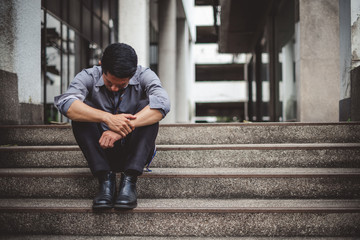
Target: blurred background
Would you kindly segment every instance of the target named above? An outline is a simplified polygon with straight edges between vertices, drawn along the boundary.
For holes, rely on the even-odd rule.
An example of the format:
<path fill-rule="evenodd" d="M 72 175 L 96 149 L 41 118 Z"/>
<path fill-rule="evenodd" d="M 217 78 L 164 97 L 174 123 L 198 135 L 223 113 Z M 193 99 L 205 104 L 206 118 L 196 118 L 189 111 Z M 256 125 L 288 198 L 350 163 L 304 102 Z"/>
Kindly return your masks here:
<path fill-rule="evenodd" d="M 69 123 L 68 119 L 60 115 L 53 104 L 54 97 L 64 92 L 75 75 L 83 69 L 98 64 L 105 46 L 114 42 L 124 42 L 134 47 L 139 57 L 139 64 L 150 68 L 157 73 L 171 98 L 172 110 L 161 123 L 268 122 L 331 122 L 360 120 L 360 92 L 358 72 L 359 54 L 359 24 L 360 2 L 355 0 L 320 0 L 314 1 L 296 0 L 149 0 L 10 0 L 0 2 L 1 17 L 0 30 L 0 70 L 3 87 L 1 95 L 1 124 L 28 124 Z"/>

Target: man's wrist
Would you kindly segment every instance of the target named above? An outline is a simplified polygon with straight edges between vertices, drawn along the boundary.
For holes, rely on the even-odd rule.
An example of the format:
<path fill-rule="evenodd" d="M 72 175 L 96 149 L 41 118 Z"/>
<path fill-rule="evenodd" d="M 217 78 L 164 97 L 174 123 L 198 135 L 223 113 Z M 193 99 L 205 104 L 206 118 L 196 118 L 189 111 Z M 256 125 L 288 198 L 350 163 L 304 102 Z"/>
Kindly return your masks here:
<path fill-rule="evenodd" d="M 107 112 L 103 112 L 105 113 L 101 115 L 101 122 L 102 122 L 109 126 L 110 119 L 112 116 L 112 114 Z"/>

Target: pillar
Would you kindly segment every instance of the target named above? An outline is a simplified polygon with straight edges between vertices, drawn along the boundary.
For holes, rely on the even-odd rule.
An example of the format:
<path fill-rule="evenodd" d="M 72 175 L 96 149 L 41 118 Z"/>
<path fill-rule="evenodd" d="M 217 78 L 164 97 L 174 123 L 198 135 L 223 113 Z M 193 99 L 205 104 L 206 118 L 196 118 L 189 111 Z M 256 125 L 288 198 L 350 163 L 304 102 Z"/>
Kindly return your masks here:
<path fill-rule="evenodd" d="M 134 48 L 138 56 L 138 64 L 149 68 L 149 54 L 150 44 L 149 39 L 150 35 L 149 31 L 150 13 L 149 0 L 119 0 L 119 41 L 130 45 Z"/>
<path fill-rule="evenodd" d="M 190 106 L 189 97 L 189 90 L 190 80 L 188 74 L 189 70 L 190 72 L 189 65 L 189 30 L 185 19 L 178 19 L 177 22 L 177 59 L 176 76 L 177 74 L 176 81 L 176 122 L 181 123 L 185 123 L 189 122 L 189 104 Z"/>
<path fill-rule="evenodd" d="M 282 74 L 283 102 L 282 107 L 283 117 L 283 121 L 287 121 L 296 119 L 296 97 L 295 93 L 294 70 L 294 61 L 293 44 L 290 40 L 282 49 L 283 60 L 282 63 Z"/>
<path fill-rule="evenodd" d="M 189 69 L 187 77 L 188 77 L 189 84 L 187 94 L 188 92 L 189 98 L 189 117 L 191 123 L 195 122 L 195 115 L 196 117 L 195 110 L 195 103 L 193 90 L 195 89 L 195 77 L 196 73 L 194 52 L 195 44 L 192 38 L 189 43 L 189 47 L 188 62 L 187 60 Z"/>
<path fill-rule="evenodd" d="M 158 52 L 159 50 L 158 74 L 163 85 L 169 95 L 171 103 L 171 110 L 166 117 L 161 123 L 174 123 L 176 120 L 176 110 L 177 106 L 176 99 L 176 24 L 176 0 L 158 0 L 158 13 L 159 35 Z"/>
<path fill-rule="evenodd" d="M 340 90 L 339 85 L 340 73 L 339 60 L 340 62 L 339 39 L 339 0 L 319 0 L 315 1 L 309 0 L 299 0 L 299 14 L 300 18 L 298 38 L 299 44 L 299 59 L 297 63 L 298 77 L 298 112 L 297 116 L 299 121 L 304 122 L 337 122 L 339 118 L 339 108 Z"/>

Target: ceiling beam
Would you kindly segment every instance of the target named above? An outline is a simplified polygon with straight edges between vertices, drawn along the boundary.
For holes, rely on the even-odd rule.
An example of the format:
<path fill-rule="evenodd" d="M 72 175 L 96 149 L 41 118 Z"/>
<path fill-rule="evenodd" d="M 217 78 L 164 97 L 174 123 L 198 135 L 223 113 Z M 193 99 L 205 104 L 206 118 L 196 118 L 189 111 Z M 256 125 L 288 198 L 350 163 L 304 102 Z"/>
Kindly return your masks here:
<path fill-rule="evenodd" d="M 221 2 L 221 21 L 219 37 L 219 51 L 222 53 L 247 53 L 252 52 L 255 45 L 264 30 L 265 23 L 273 2 L 272 0 L 225 0 Z"/>
<path fill-rule="evenodd" d="M 195 35 L 197 36 L 196 43 L 217 43 L 218 41 L 218 37 L 214 26 L 197 26 L 196 29 L 197 34 Z"/>
<path fill-rule="evenodd" d="M 219 1 L 209 0 L 195 0 L 195 6 L 205 6 L 212 5 L 210 6 L 214 5 L 214 3 L 220 4 L 217 2 Z"/>

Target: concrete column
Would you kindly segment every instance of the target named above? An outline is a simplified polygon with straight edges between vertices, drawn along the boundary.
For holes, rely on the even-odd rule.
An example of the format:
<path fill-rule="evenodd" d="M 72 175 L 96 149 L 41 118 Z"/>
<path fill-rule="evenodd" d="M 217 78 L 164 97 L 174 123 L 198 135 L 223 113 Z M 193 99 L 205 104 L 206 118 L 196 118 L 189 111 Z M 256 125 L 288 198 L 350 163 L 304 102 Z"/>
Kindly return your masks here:
<path fill-rule="evenodd" d="M 167 91 L 169 95 L 171 102 L 171 110 L 166 117 L 161 123 L 174 123 L 176 120 L 176 110 L 177 106 L 176 101 L 176 24 L 176 0 L 158 0 L 158 12 L 159 34 L 159 41 L 158 45 L 159 49 L 158 73 L 164 87 Z"/>
<path fill-rule="evenodd" d="M 291 39 L 282 49 L 282 55 L 283 59 L 282 64 L 282 78 L 283 108 L 282 110 L 283 114 L 283 121 L 287 121 L 296 119 L 296 113 L 295 109 L 296 99 L 295 91 L 294 74 L 294 57 L 293 44 Z"/>
<path fill-rule="evenodd" d="M 195 44 L 193 40 L 192 39 L 189 43 L 189 47 L 188 62 L 189 66 L 188 77 L 190 83 L 188 87 L 188 91 L 187 91 L 190 97 L 189 98 L 189 116 L 190 122 L 194 123 L 195 121 L 195 102 L 194 98 L 195 80 L 195 70 L 196 72 L 195 63 L 194 50 Z"/>
<path fill-rule="evenodd" d="M 300 43 L 299 49 L 300 59 L 297 66 L 299 79 L 298 98 L 298 120 L 302 122 L 337 122 L 339 119 L 339 107 L 340 91 L 339 82 L 340 76 L 339 25 L 339 0 L 299 0 L 299 7 L 300 20 L 299 39 L 295 39 Z"/>
<path fill-rule="evenodd" d="M 189 50 L 189 30 L 185 19 L 177 19 L 177 59 L 176 76 L 177 74 L 176 81 L 176 114 L 176 122 L 181 123 L 185 123 L 189 122 L 189 91 L 190 80 L 189 77 L 189 56 L 188 58 Z"/>
<path fill-rule="evenodd" d="M 119 41 L 130 45 L 134 48 L 137 53 L 138 57 L 138 64 L 147 67 L 149 66 L 149 52 L 150 46 L 149 33 L 150 15 L 149 0 L 119 0 Z"/>
<path fill-rule="evenodd" d="M 38 124 L 43 123 L 43 107 L 41 103 L 42 92 L 41 75 L 41 0 L 24 1 L 18 0 L 1 1 L 0 6 L 0 59 L 1 81 L 4 85 L 0 92 L 1 110 L 11 110 L 0 114 L 0 123 L 9 124 Z M 7 95 L 11 92 L 11 100 Z"/>

